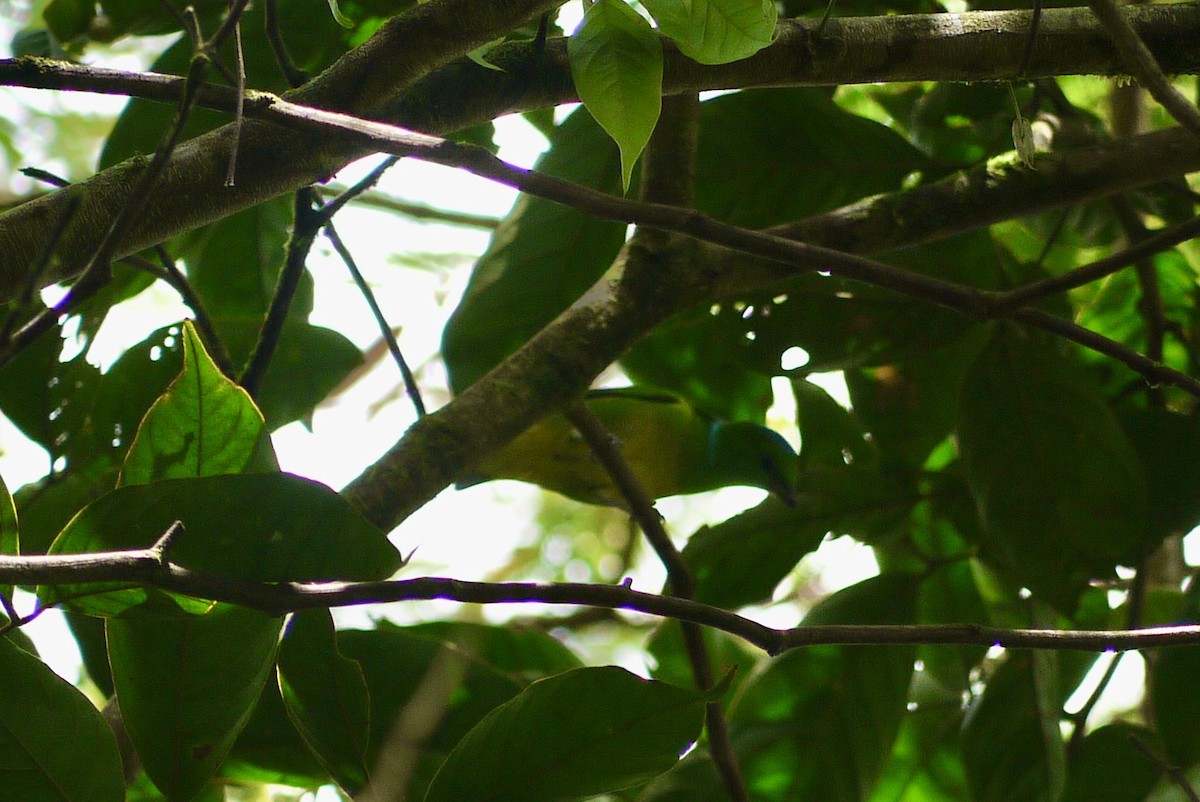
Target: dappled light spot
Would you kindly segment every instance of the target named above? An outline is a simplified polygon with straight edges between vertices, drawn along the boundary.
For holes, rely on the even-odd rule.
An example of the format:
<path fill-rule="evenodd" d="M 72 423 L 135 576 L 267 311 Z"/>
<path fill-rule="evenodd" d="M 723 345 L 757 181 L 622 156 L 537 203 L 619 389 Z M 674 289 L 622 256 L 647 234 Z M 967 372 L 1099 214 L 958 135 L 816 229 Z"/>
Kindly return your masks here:
<path fill-rule="evenodd" d="M 780 360 L 780 366 L 782 370 L 787 371 L 797 370 L 807 364 L 810 359 L 809 353 L 804 349 L 798 346 L 791 346 L 782 353 Z"/>

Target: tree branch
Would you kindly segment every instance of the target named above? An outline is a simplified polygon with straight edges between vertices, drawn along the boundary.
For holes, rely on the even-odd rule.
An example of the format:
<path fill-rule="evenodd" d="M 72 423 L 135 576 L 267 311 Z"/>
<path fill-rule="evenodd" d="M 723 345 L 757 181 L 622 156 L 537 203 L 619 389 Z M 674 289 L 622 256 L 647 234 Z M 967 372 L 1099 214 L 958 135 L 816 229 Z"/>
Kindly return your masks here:
<path fill-rule="evenodd" d="M 485 4 L 486 14 L 471 0 L 442 0 L 420 5 L 387 23 L 373 38 L 287 98 L 293 102 L 388 120 L 434 133 L 463 129 L 501 114 L 575 101 L 563 40 L 549 41 L 542 51 L 521 43 L 498 47 L 488 55 L 505 73 L 452 59 L 557 5 L 556 0 L 527 0 Z M 721 88 L 916 80 L 1013 80 L 1024 50 L 1030 14 L 1021 10 L 954 14 L 854 18 L 832 21 L 822 37 L 814 37 L 815 21 L 782 21 L 777 41 L 752 58 L 726 65 L 701 66 L 666 46 L 665 94 Z M 122 256 L 284 193 L 324 179 L 365 152 L 358 143 L 289 134 L 261 125 L 247 125 L 241 139 L 242 165 L 238 188 L 222 187 L 230 136 L 226 128 L 198 138 L 171 162 L 166 179 L 151 199 L 152 211 L 122 245 Z M 1120 58 L 1087 8 L 1046 10 L 1028 69 L 1030 77 L 1054 74 L 1120 72 Z M 122 93 L 168 101 L 178 96 L 177 79 L 160 77 L 145 81 L 113 72 L 29 58 L 0 61 L 0 84 Z M 127 165 L 118 165 L 69 191 L 84 194 L 83 211 L 67 235 L 51 280 L 72 276 L 129 188 Z M 1123 9 L 1164 69 L 1179 74 L 1200 71 L 1200 58 L 1187 44 L 1189 31 L 1200 31 L 1200 4 Z M 11 297 L 47 235 L 61 199 L 55 195 L 0 215 L 0 298 Z M 233 93 L 213 87 L 200 101 L 233 108 Z"/>
<path fill-rule="evenodd" d="M 231 603 L 279 616 L 298 610 L 384 603 L 445 600 L 474 604 L 540 603 L 623 610 L 694 623 L 724 631 L 774 655 L 793 649 L 817 645 L 951 644 L 1072 651 L 1122 651 L 1200 645 L 1200 625 L 1182 625 L 1120 630 L 1064 630 L 992 627 L 973 624 L 916 625 L 822 625 L 775 629 L 724 609 L 692 601 L 637 591 L 625 585 L 597 585 L 582 583 L 487 583 L 436 577 L 356 583 L 262 583 L 203 574 L 164 560 L 154 547 L 139 550 L 75 555 L 29 556 L 0 555 L 0 584 L 37 584 L 119 583 L 155 588 L 209 600 Z"/>

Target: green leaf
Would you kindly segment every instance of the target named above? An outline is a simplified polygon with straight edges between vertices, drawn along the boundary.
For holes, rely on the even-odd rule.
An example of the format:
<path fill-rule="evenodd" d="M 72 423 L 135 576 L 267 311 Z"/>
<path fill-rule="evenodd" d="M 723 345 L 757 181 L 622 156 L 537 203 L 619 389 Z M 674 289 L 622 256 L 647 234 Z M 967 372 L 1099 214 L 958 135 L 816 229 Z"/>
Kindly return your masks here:
<path fill-rule="evenodd" d="M 155 480 L 240 473 L 253 467 L 272 468 L 276 465 L 262 417 L 247 393 L 223 375 L 207 354 L 192 324 L 188 321 L 183 324 L 184 359 L 182 371 L 163 396 L 151 406 L 141 424 L 122 468 L 119 485 L 144 484 Z"/>
<path fill-rule="evenodd" d="M 572 76 L 580 98 L 594 118 L 616 140 L 621 152 L 623 188 L 628 192 L 634 164 L 649 140 L 661 111 L 663 60 L 660 42 L 647 22 L 622 0 L 598 0 L 589 7 L 578 30 L 568 41 L 568 52 Z"/>
<path fill-rule="evenodd" d="M 944 342 L 947 332 L 956 336 L 964 326 L 960 316 L 932 313 L 927 304 L 905 304 L 890 293 L 872 293 L 859 285 L 809 275 L 768 294 L 752 294 L 738 301 L 685 311 L 665 322 L 621 357 L 621 368 L 636 382 L 670 390 L 717 417 L 755 421 L 770 402 L 769 377 L 781 374 L 781 355 L 797 344 L 812 354 L 814 370 L 864 361 L 863 354 L 877 360 L 924 348 L 927 341 Z M 696 169 L 696 208 L 736 225 L 761 228 L 828 211 L 869 195 L 898 189 L 907 174 L 929 167 L 926 159 L 893 131 L 839 108 L 824 89 L 741 91 L 702 103 Z M 952 246 L 921 253 L 911 260 L 917 264 L 970 263 L 962 272 L 975 281 L 988 274 L 979 258 L 959 241 Z"/>
<path fill-rule="evenodd" d="M 108 658 L 103 619 L 88 616 L 64 610 L 65 620 L 79 649 L 88 678 L 106 698 L 112 695 L 114 691 Z"/>
<path fill-rule="evenodd" d="M 369 719 L 369 694 L 362 670 L 356 662 L 341 655 L 337 647 L 332 619 L 327 609 L 294 613 L 291 617 L 280 647 L 278 673 L 280 689 L 289 717 L 317 758 L 347 792 L 356 792 L 367 783 L 366 753 Z"/>
<path fill-rule="evenodd" d="M 867 799 L 871 802 L 958 802 L 970 798 L 963 765 L 959 733 L 962 722 L 961 697 L 956 694 L 953 698 L 921 703 L 918 690 L 898 734 L 888 762 L 874 791 Z M 914 686 L 919 686 L 920 672 L 914 676 Z"/>
<path fill-rule="evenodd" d="M 223 607 L 201 616 L 183 616 L 171 601 L 160 596 L 134 611 L 138 614 L 106 621 L 106 632 L 115 688 L 127 732 L 149 777 L 169 798 L 191 799 L 214 774 L 252 711 L 273 666 L 282 620 L 248 609 Z"/>
<path fill-rule="evenodd" d="M 120 802 L 125 799 L 120 758 L 112 731 L 100 713 L 84 695 L 59 677 L 38 659 L 5 638 L 0 638 L 0 676 L 4 677 L 4 693 L 0 695 L 0 784 L 5 798 L 33 802 L 52 800 L 64 802 Z"/>
<path fill-rule="evenodd" d="M 828 520 L 787 507 L 773 498 L 714 527 L 703 526 L 689 540 L 682 554 L 697 579 L 696 600 L 721 607 L 733 608 L 770 600 L 773 590 L 802 557 L 815 549 L 829 532 Z"/>
<path fill-rule="evenodd" d="M 1057 798 L 1053 790 L 1054 762 L 1049 756 L 1053 751 L 1061 754 L 1063 746 L 1056 724 L 1060 708 L 1055 709 L 1053 742 L 1047 743 L 1047 711 L 1036 683 L 1032 659 L 1028 653 L 1009 653 L 1005 661 L 989 679 L 985 691 L 968 712 L 962 733 L 963 752 L 972 800 L 979 802 L 1007 802 L 1018 799 L 1034 802 L 1048 802 Z"/>
<path fill-rule="evenodd" d="M 287 197 L 280 197 L 237 213 L 184 236 L 177 247 L 178 256 L 187 263 L 189 281 L 205 306 L 233 364 L 240 367 L 248 360 L 258 339 L 258 332 L 273 297 L 284 262 L 289 229 L 293 226 L 292 204 Z M 312 297 L 311 278 L 306 272 L 289 311 L 289 318 L 303 320 L 311 309 Z"/>
<path fill-rule="evenodd" d="M 0 555 L 20 555 L 20 542 L 18 532 L 16 508 L 11 495 L 4 481 L 0 477 Z M 13 589 L 12 585 L 0 585 L 0 596 L 11 601 Z"/>
<path fill-rule="evenodd" d="M 68 43 L 74 39 L 87 33 L 90 25 L 95 16 L 95 3 L 88 0 L 51 0 L 43 12 L 43 16 L 49 29 L 60 42 Z"/>
<path fill-rule="evenodd" d="M 343 333 L 293 319 L 285 323 L 270 366 L 259 390 L 258 400 L 270 431 L 296 420 L 309 421 L 315 408 L 355 370 L 363 364 L 363 354 Z"/>
<path fill-rule="evenodd" d="M 802 476 L 795 505 L 790 508 L 773 499 L 713 527 L 703 527 L 693 535 L 682 553 L 697 578 L 696 600 L 729 608 L 768 601 L 779 582 L 784 579 L 804 556 L 816 549 L 828 533 L 844 534 L 853 533 L 862 538 L 904 516 L 916 499 L 915 491 L 899 478 L 844 466 L 841 470 L 818 471 Z"/>
<path fill-rule="evenodd" d="M 220 776 L 236 782 L 267 782 L 301 788 L 316 788 L 331 781 L 328 773 L 296 730 L 282 700 L 277 683 L 268 681 L 251 716 L 219 770 Z"/>
<path fill-rule="evenodd" d="M 159 4 L 142 2 L 144 0 L 100 0 L 99 4 L 117 32 L 121 34 L 131 33 L 135 35 L 157 35 L 180 30 L 180 18 Z M 201 20 L 212 21 L 212 17 L 227 8 L 226 0 L 198 0 L 193 4 Z"/>
<path fill-rule="evenodd" d="M 535 679 L 579 667 L 579 661 L 557 641 L 544 633 L 470 624 L 433 623 L 403 628 L 392 626 L 370 631 L 340 631 L 337 636 L 339 651 L 360 664 L 370 692 L 371 709 L 368 765 L 375 765 L 379 751 L 387 749 L 397 718 L 420 693 L 422 710 L 441 710 L 432 732 L 424 733 L 416 752 L 413 777 L 408 787 L 408 799 L 419 799 L 445 757 L 488 712 L 511 699 Z"/>
<path fill-rule="evenodd" d="M 486 253 L 477 262 L 465 295 L 444 329 L 442 347 L 452 390 L 458 394 L 520 346 L 590 288 L 610 265 L 625 239 L 625 225 L 601 220 L 545 200 L 522 194 L 493 237 Z M 535 170 L 612 194 L 620 190 L 620 169 L 615 146 L 583 108 L 569 116 L 555 131 L 549 151 L 537 161 Z"/>
<path fill-rule="evenodd" d="M 800 465 L 802 471 L 813 468 L 839 468 L 845 465 L 873 466 L 877 460 L 874 444 L 876 436 L 873 430 L 870 437 L 855 415 L 832 398 L 825 389 L 805 380 L 794 380 L 791 385 L 797 406 L 797 422 L 801 438 Z"/>
<path fill-rule="evenodd" d="M 662 33 L 674 39 L 681 52 L 702 64 L 721 64 L 747 58 L 773 42 L 778 13 L 775 3 L 770 0 L 647 0 L 644 4 L 658 23 Z"/>
<path fill-rule="evenodd" d="M 770 376 L 759 370 L 746 359 L 745 325 L 739 315 L 712 315 L 709 309 L 695 309 L 674 316 L 657 328 L 650 336 L 637 344 L 620 359 L 620 366 L 633 382 L 660 388 L 687 398 L 696 407 L 715 417 L 727 420 L 744 420 L 762 423 L 773 400 Z"/>
<path fill-rule="evenodd" d="M 145 548 L 157 541 L 175 521 L 182 521 L 184 530 L 170 550 L 171 561 L 201 572 L 258 582 L 384 580 L 401 566 L 401 556 L 381 532 L 337 494 L 320 483 L 283 473 L 270 473 L 175 479 L 119 488 L 92 503 L 71 521 L 50 550 L 52 554 L 83 553 Z M 72 608 L 95 615 L 113 615 L 147 598 L 145 589 L 129 589 L 75 601 Z M 81 586 L 44 586 L 40 593 L 47 604 L 83 591 Z M 103 587 L 95 584 L 86 587 L 93 592 Z"/>
<path fill-rule="evenodd" d="M 752 798 L 759 802 L 787 802 L 810 799 L 825 802 L 858 802 L 868 796 L 881 774 L 906 711 L 915 650 L 912 646 L 815 646 L 787 653 L 771 662 L 766 669 L 745 685 L 730 722 Z M 916 575 L 885 574 L 847 588 L 822 601 L 805 617 L 804 626 L 848 623 L 898 624 L 915 622 Z"/>
<path fill-rule="evenodd" d="M 706 700 L 701 694 L 655 681 L 640 679 L 619 667 L 581 668 L 535 682 L 516 697 L 489 713 L 449 755 L 430 787 L 424 802 L 520 799 L 524 802 L 576 799 L 628 787 L 667 771 L 700 733 Z"/>
<path fill-rule="evenodd" d="M 1069 611 L 1089 577 L 1108 577 L 1117 563 L 1133 564 L 1147 544 L 1145 481 L 1136 454 L 1107 405 L 1095 390 L 1089 376 L 1052 345 L 1011 327 L 1001 326 L 968 375 L 960 397 L 958 443 L 983 530 L 983 546 L 991 562 L 1046 599 Z"/>
<path fill-rule="evenodd" d="M 1195 725 L 1200 715 L 1200 700 L 1188 689 L 1200 671 L 1200 647 L 1188 646 L 1162 650 L 1149 665 L 1150 674 L 1147 683 L 1150 693 L 1149 705 L 1158 734 L 1165 749 L 1165 755 L 1174 766 L 1189 766 L 1200 760 L 1200 733 Z M 1200 621 L 1200 588 L 1193 582 L 1187 590 L 1184 607 L 1176 623 Z"/>
<path fill-rule="evenodd" d="M 1099 728 L 1089 733 L 1083 740 L 1070 765 L 1070 775 L 1061 802 L 1091 802 L 1102 799 L 1106 802 L 1143 802 L 1156 786 L 1162 773 L 1162 767 L 1132 742 L 1135 737 L 1160 755 L 1158 740 L 1153 733 L 1141 727 L 1126 723 L 1114 723 Z"/>
<path fill-rule="evenodd" d="M 17 508 L 20 527 L 21 549 L 23 554 L 46 554 L 54 540 L 74 515 L 88 503 L 97 499 L 114 488 L 119 466 L 106 459 L 98 459 L 80 469 L 70 471 L 63 475 L 51 475 L 19 489 L 14 497 Z"/>
<path fill-rule="evenodd" d="M 1194 458 L 1200 451 L 1200 419 L 1164 409 L 1122 410 L 1120 420 L 1141 461 L 1148 484 L 1148 522 L 1152 540 L 1170 535 L 1189 531 L 1200 523 L 1200 462 Z"/>

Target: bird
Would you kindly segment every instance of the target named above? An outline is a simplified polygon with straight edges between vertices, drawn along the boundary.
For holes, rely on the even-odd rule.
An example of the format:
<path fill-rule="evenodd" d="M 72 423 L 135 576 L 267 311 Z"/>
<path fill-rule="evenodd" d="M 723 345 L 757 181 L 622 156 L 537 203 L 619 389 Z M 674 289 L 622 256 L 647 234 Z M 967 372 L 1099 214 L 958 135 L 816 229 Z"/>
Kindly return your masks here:
<path fill-rule="evenodd" d="M 721 421 L 708 416 L 678 397 L 646 388 L 630 387 L 588 391 L 584 401 L 611 433 L 632 470 L 652 499 L 702 492 L 728 486 L 747 486 L 765 489 L 790 505 L 794 503 L 798 472 L 797 454 L 785 439 L 770 428 L 747 421 Z M 581 436 L 564 415 L 555 415 L 540 421 L 493 455 L 483 459 L 456 485 L 459 489 L 496 479 L 511 479 L 535 484 L 580 502 L 625 508 L 629 505 Z"/>

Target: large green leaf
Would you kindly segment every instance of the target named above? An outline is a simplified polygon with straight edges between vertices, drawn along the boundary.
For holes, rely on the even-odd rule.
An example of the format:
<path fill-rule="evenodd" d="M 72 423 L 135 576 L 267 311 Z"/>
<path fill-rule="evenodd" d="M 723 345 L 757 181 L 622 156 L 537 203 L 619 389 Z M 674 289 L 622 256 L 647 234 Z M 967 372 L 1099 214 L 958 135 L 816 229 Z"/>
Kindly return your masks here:
<path fill-rule="evenodd" d="M 1061 798 L 1062 802 L 1091 802 L 1102 799 L 1106 802 L 1142 802 L 1156 786 L 1163 772 L 1163 768 L 1133 742 L 1137 739 L 1154 751 L 1158 746 L 1154 734 L 1144 728 L 1126 723 L 1114 723 L 1099 728 L 1085 736 L 1071 762 L 1068 782 Z"/>
<path fill-rule="evenodd" d="M 283 702 L 277 683 L 268 681 L 251 716 L 219 770 L 220 776 L 236 782 L 268 782 L 302 788 L 316 788 L 331 781 L 328 773 L 296 730 Z"/>
<path fill-rule="evenodd" d="M 845 465 L 871 467 L 877 463 L 874 431 L 869 434 L 855 412 L 848 410 L 832 398 L 824 388 L 803 379 L 796 379 L 791 384 L 797 407 L 797 424 L 801 438 L 800 463 L 802 471 L 814 468 L 839 468 Z"/>
<path fill-rule="evenodd" d="M 16 555 L 20 553 L 20 543 L 18 533 L 16 508 L 7 486 L 0 476 L 0 555 Z M 11 601 L 13 587 L 9 585 L 0 584 L 0 596 Z"/>
<path fill-rule="evenodd" d="M 829 802 L 858 801 L 868 798 L 884 767 L 905 714 L 915 652 L 912 646 L 863 647 L 821 646 L 795 650 L 775 660 L 744 689 L 733 712 L 731 725 L 752 798 L 764 802 L 807 799 Z M 805 625 L 862 623 L 885 624 L 914 623 L 917 576 L 887 573 L 846 589 L 819 603 L 804 620 Z"/>
<path fill-rule="evenodd" d="M 185 321 L 181 336 L 184 343 L 183 370 L 166 392 L 151 407 L 142 421 L 123 466 L 119 481 L 121 485 L 144 484 L 155 480 L 240 473 L 255 466 L 266 469 L 277 467 L 261 415 L 246 392 L 223 375 L 207 354 L 192 324 Z"/>
<path fill-rule="evenodd" d="M 775 587 L 805 555 L 814 550 L 828 533 L 842 534 L 853 533 L 864 539 L 902 518 L 916 499 L 915 491 L 900 478 L 845 466 L 840 470 L 813 471 L 802 477 L 794 506 L 789 507 L 773 499 L 713 527 L 703 527 L 692 536 L 683 552 L 697 579 L 696 599 L 711 604 L 730 608 L 768 601 Z"/>
<path fill-rule="evenodd" d="M 1165 749 L 1165 755 L 1175 766 L 1189 766 L 1200 760 L 1200 734 L 1195 725 L 1200 712 L 1200 700 L 1188 689 L 1200 671 L 1200 647 L 1189 646 L 1164 650 L 1156 654 L 1149 666 L 1150 707 L 1158 734 Z M 1180 616 L 1174 623 L 1200 621 L 1200 588 L 1193 582 L 1188 589 Z"/>
<path fill-rule="evenodd" d="M 701 694 L 655 681 L 641 679 L 618 667 L 582 668 L 537 681 L 481 720 L 448 757 L 431 784 L 425 802 L 445 802 L 468 799 L 480 801 L 520 799 L 526 802 L 578 799 L 625 788 L 665 772 L 698 737 L 703 721 L 706 698 Z"/>
<path fill-rule="evenodd" d="M 986 327 L 976 326 L 955 342 L 928 352 L 909 354 L 894 362 L 876 367 L 847 370 L 844 374 L 854 411 L 871 435 L 871 442 L 877 446 L 884 465 L 910 471 L 921 468 L 933 449 L 950 435 L 956 423 L 959 393 L 968 372 L 988 340 L 990 332 Z"/>
<path fill-rule="evenodd" d="M 1067 610 L 1089 578 L 1109 576 L 1117 563 L 1132 564 L 1149 545 L 1146 521 L 1146 485 L 1137 456 L 1108 405 L 1096 392 L 1089 376 L 1052 344 L 1012 327 L 1001 326 L 968 375 L 959 400 L 958 440 L 968 481 L 977 506 L 987 557 L 1022 584 Z"/>
<path fill-rule="evenodd" d="M 1007 802 L 1018 799 L 1034 802 L 1053 802 L 1062 791 L 1054 766 L 1061 757 L 1064 747 L 1057 728 L 1061 710 L 1061 697 L 1048 695 L 1037 686 L 1032 655 L 1014 652 L 992 675 L 983 694 L 968 712 L 963 729 L 963 754 L 972 799 L 978 802 Z"/>
<path fill-rule="evenodd" d="M 35 802 L 120 802 L 125 799 L 120 758 L 114 736 L 107 722 L 84 695 L 59 677 L 38 659 L 5 638 L 0 638 L 0 674 L 4 679 L 4 691 L 0 695 L 0 792 L 7 799 Z"/>
<path fill-rule="evenodd" d="M 909 174 L 930 169 L 932 163 L 895 131 L 838 107 L 827 89 L 797 88 L 793 89 L 748 90 L 719 96 L 702 103 L 696 166 L 696 204 L 700 210 L 736 225 L 758 228 L 787 223 L 837 208 L 869 195 L 899 190 Z"/>
<path fill-rule="evenodd" d="M 797 344 L 811 353 L 813 370 L 864 361 L 864 353 L 877 360 L 910 350 L 920 350 L 942 328 L 954 335 L 963 328 L 961 319 L 848 283 L 809 275 L 767 295 L 748 296 L 743 303 L 727 303 L 677 314 L 622 356 L 621 366 L 633 380 L 673 391 L 713 414 L 730 419 L 755 420 L 770 402 L 769 376 L 781 373 L 781 356 Z M 927 168 L 927 160 L 893 131 L 839 108 L 824 89 L 742 91 L 702 103 L 697 160 L 696 205 L 701 211 L 738 225 L 760 228 L 831 210 L 869 195 L 898 189 L 907 174 Z M 957 275 L 960 271 L 978 281 L 989 276 L 978 253 L 970 253 L 962 244 L 906 258 L 918 266 L 937 264 Z"/>
<path fill-rule="evenodd" d="M 296 420 L 309 422 L 314 409 L 363 362 L 362 352 L 340 331 L 313 325 L 293 318 L 285 323 L 268 371 L 259 389 L 257 399 L 270 431 Z"/>
<path fill-rule="evenodd" d="M 289 717 L 320 762 L 344 789 L 354 793 L 367 782 L 366 754 L 369 719 L 369 696 L 362 670 L 357 663 L 342 656 L 337 647 L 332 619 L 328 610 L 312 610 L 293 614 L 286 629 L 279 653 L 278 675 L 281 692 Z"/>
<path fill-rule="evenodd" d="M 961 697 L 939 698 L 926 702 L 921 696 L 920 681 L 914 681 L 914 698 L 901 726 L 891 753 L 874 792 L 867 799 L 871 802 L 959 802 L 969 798 L 959 736 L 962 720 Z"/>
<path fill-rule="evenodd" d="M 572 76 L 580 99 L 594 118 L 617 143 L 621 152 L 623 187 L 628 191 L 634 165 L 653 132 L 661 110 L 663 60 L 660 42 L 647 22 L 622 0 L 599 0 L 589 7 L 579 28 L 568 41 L 568 52 Z"/>
<path fill-rule="evenodd" d="M 401 566 L 400 555 L 383 534 L 337 494 L 322 484 L 288 474 L 271 473 L 175 479 L 119 488 L 92 503 L 70 522 L 50 551 L 54 554 L 98 552 L 148 547 L 178 520 L 185 528 L 169 552 L 173 562 L 198 571 L 259 582 L 359 580 L 385 580 Z M 132 589 L 77 600 L 72 606 L 92 614 L 112 615 L 145 599 L 146 590 Z M 80 586 L 43 587 L 41 594 L 47 603 L 79 592 Z"/>
<path fill-rule="evenodd" d="M 1200 452 L 1200 419 L 1163 409 L 1124 410 L 1119 416 L 1121 423 L 1140 459 L 1147 481 L 1149 535 L 1153 538 L 1188 532 L 1200 523 L 1200 461 L 1195 458 Z"/>
<path fill-rule="evenodd" d="M 160 596 L 130 611 L 132 615 L 108 619 L 106 631 L 115 687 L 127 731 L 150 778 L 171 799 L 190 799 L 215 772 L 250 715 L 273 666 L 282 620 L 246 609 L 222 607 L 202 616 L 182 615 L 173 602 Z"/>
<path fill-rule="evenodd" d="M 442 346 L 452 389 L 459 393 L 511 353 L 577 299 L 607 270 L 625 238 L 625 225 L 597 219 L 552 202 L 526 195 L 520 198 L 493 237 L 487 251 L 477 263 L 464 296 L 444 330 Z M 585 110 L 574 111 L 556 130 L 548 152 L 535 163 L 536 170 L 599 190 L 617 194 L 622 184 L 616 148 Z"/>
<path fill-rule="evenodd" d="M 554 639 L 543 633 L 482 625 L 437 623 L 401 628 L 392 626 L 370 631 L 341 631 L 337 636 L 339 651 L 360 664 L 370 692 L 371 710 L 370 755 L 367 765 L 375 765 L 382 750 L 387 750 L 397 718 L 418 693 L 427 694 L 421 707 L 435 716 L 430 731 L 423 731 L 408 789 L 410 798 L 418 799 L 449 752 L 491 710 L 514 697 L 535 679 L 579 667 L 579 661 Z"/>
<path fill-rule="evenodd" d="M 681 52 L 701 64 L 721 64 L 747 58 L 773 42 L 777 13 L 776 4 L 770 0 L 647 0 L 644 4 L 657 21 L 663 34 L 674 39 Z"/>

